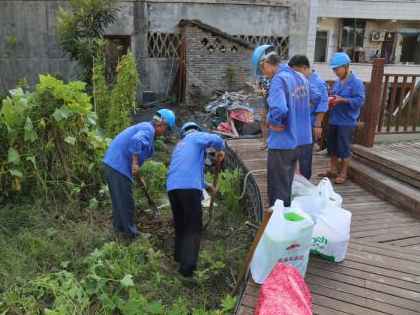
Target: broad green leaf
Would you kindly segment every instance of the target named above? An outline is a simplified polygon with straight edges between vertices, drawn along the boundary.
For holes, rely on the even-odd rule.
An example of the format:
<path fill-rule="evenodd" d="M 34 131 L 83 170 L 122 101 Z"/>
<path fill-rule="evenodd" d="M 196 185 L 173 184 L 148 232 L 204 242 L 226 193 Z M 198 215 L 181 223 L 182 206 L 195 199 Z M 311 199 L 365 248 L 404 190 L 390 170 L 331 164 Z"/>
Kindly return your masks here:
<path fill-rule="evenodd" d="M 38 135 L 33 129 L 33 124 L 30 118 L 28 117 L 27 116 L 24 128 L 24 140 L 27 141 L 29 141 L 28 140 L 32 142 L 38 139 Z"/>
<path fill-rule="evenodd" d="M 66 267 L 67 269 L 70 263 L 70 261 L 63 261 L 60 263 L 60 267 L 65 269 Z"/>
<path fill-rule="evenodd" d="M 237 298 L 230 295 L 227 295 L 222 301 L 221 306 L 222 304 L 222 309 L 225 313 L 226 312 L 233 310 L 235 307 L 236 306 Z"/>
<path fill-rule="evenodd" d="M 68 136 L 64 139 L 65 142 L 71 145 L 75 145 L 76 141 L 76 139 L 74 137 Z"/>
<path fill-rule="evenodd" d="M 67 119 L 69 116 L 71 111 L 70 110 L 68 106 L 64 105 L 59 109 L 55 109 L 54 113 L 52 115 L 57 122 L 62 121 L 60 120 Z"/>
<path fill-rule="evenodd" d="M 144 309 L 147 313 L 154 314 L 164 314 L 165 312 L 165 308 L 162 304 L 160 300 L 156 301 L 154 301 L 150 303 L 147 304 Z"/>
<path fill-rule="evenodd" d="M 17 150 L 12 147 L 10 147 L 8 151 L 8 162 L 10 163 L 19 164 L 20 162 L 20 156 Z"/>
<path fill-rule="evenodd" d="M 26 160 L 31 161 L 35 168 L 36 168 L 36 157 L 34 156 L 28 156 L 27 155 Z"/>
<path fill-rule="evenodd" d="M 12 97 L 23 96 L 24 96 L 24 93 L 22 88 L 15 88 L 17 89 L 13 89 L 9 91 L 9 92 Z"/>
<path fill-rule="evenodd" d="M 6 124 L 7 124 L 10 129 L 14 129 L 21 126 L 24 122 L 24 113 L 27 108 L 27 100 L 25 99 L 15 100 L 8 97 L 2 101 L 2 105 L 0 112 L 0 119 Z"/>
<path fill-rule="evenodd" d="M 99 204 L 98 200 L 95 198 L 91 198 L 89 202 L 89 207 L 90 209 L 95 210 L 98 208 Z"/>
<path fill-rule="evenodd" d="M 132 279 L 134 277 L 130 274 L 126 274 L 123 279 L 120 280 L 120 282 L 123 286 L 124 287 L 129 287 L 134 286 L 134 283 Z"/>
<path fill-rule="evenodd" d="M 21 178 L 23 177 L 23 173 L 20 171 L 16 169 L 11 169 L 13 170 L 10 170 L 11 175 Z"/>

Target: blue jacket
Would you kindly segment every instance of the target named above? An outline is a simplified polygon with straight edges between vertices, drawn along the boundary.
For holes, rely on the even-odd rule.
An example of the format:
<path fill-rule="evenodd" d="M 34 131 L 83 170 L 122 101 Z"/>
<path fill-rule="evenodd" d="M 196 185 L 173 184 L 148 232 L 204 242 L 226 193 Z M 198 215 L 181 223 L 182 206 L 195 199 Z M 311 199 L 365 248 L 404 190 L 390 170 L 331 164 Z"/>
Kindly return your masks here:
<path fill-rule="evenodd" d="M 268 149 L 293 149 L 301 145 L 312 143 L 312 135 L 310 119 L 309 96 L 309 82 L 302 74 L 295 71 L 286 64 L 279 66 L 274 76 L 271 80 L 268 101 L 269 107 L 269 111 L 266 118 L 268 123 L 277 126 L 281 124 L 285 124 L 285 130 L 280 132 L 276 132 L 268 128 Z"/>
<path fill-rule="evenodd" d="M 138 155 L 138 163 L 140 167 L 148 158 L 152 157 L 154 152 L 153 148 L 153 144 L 155 132 L 154 128 L 151 122 L 142 122 L 126 129 L 115 137 L 107 151 L 102 161 L 109 166 L 120 172 L 131 180 L 133 180 L 132 171 L 132 155 Z"/>
<path fill-rule="evenodd" d="M 206 150 L 207 148 L 212 147 L 217 151 L 221 150 L 225 147 L 224 142 L 218 135 L 206 133 L 207 132 L 193 132 L 186 135 L 174 148 L 168 173 L 167 180 L 167 191 L 178 189 L 196 189 L 201 191 L 205 187 L 204 170 L 205 166 Z"/>
<path fill-rule="evenodd" d="M 360 114 L 360 108 L 364 105 L 365 97 L 365 90 L 363 82 L 353 73 L 352 73 L 347 81 L 340 87 L 340 79 L 337 79 L 334 83 L 332 90 L 332 94 L 348 99 L 348 104 L 340 103 L 332 109 L 329 124 L 332 124 L 342 126 L 355 126 L 358 118 Z"/>
<path fill-rule="evenodd" d="M 326 82 L 317 74 L 315 70 L 312 70 L 312 74 L 307 78 L 310 83 L 315 86 L 318 91 L 319 95 L 319 99 L 315 101 L 311 100 L 310 108 L 311 118 L 312 127 L 314 126 L 316 119 L 316 113 L 323 113 L 327 112 L 328 108 L 328 87 Z"/>

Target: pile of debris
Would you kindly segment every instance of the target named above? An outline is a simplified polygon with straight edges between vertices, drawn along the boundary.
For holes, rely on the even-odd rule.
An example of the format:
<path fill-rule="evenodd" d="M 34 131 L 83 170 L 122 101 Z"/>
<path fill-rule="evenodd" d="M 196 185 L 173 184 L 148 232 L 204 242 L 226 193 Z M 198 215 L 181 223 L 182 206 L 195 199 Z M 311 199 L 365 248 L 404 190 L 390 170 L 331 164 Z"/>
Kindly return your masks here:
<path fill-rule="evenodd" d="M 237 137 L 241 135 L 254 135 L 260 133 L 260 119 L 259 110 L 264 107 L 262 98 L 256 95 L 242 91 L 236 92 L 226 92 L 222 95 L 215 95 L 211 98 L 209 103 L 204 107 L 204 111 L 208 114 L 208 118 L 212 117 L 211 126 L 215 133 L 218 133 L 230 137 Z"/>

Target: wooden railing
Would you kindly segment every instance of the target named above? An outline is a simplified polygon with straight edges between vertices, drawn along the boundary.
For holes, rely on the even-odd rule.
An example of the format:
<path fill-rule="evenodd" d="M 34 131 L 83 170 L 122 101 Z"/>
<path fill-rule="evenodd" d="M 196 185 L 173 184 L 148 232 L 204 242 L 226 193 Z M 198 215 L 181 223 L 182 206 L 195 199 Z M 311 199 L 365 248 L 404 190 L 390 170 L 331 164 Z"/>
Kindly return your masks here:
<path fill-rule="evenodd" d="M 373 146 L 375 134 L 396 133 L 420 132 L 419 120 L 420 110 L 420 73 L 414 74 L 384 74 L 384 59 L 374 59 L 371 77 L 371 81 L 367 85 L 367 89 L 365 105 L 362 109 L 360 119 L 363 124 L 363 129 L 358 132 L 357 143 L 369 147 Z"/>

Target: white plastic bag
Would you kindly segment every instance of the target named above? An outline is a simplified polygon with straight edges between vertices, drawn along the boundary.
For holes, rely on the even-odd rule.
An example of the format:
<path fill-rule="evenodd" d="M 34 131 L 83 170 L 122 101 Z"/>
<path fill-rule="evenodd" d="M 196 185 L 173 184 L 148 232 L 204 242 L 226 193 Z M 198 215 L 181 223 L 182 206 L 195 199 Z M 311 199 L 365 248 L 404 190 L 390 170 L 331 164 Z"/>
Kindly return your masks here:
<path fill-rule="evenodd" d="M 294 177 L 292 184 L 292 200 L 294 197 L 301 196 L 306 196 L 314 194 L 316 191 L 317 187 L 315 186 L 308 180 L 303 176 L 299 174 L 295 174 Z"/>
<path fill-rule="evenodd" d="M 305 212 L 310 215 L 315 222 L 312 239 L 311 248 L 311 254 L 315 254 L 335 262 L 339 262 L 344 260 L 346 254 L 350 236 L 351 212 L 343 209 L 337 206 L 332 202 L 320 196 L 302 196 L 294 199 L 291 207 L 300 208 Z"/>
<path fill-rule="evenodd" d="M 342 196 L 335 192 L 329 179 L 325 177 L 321 180 L 316 188 L 315 193 L 318 196 L 331 202 L 339 207 L 341 207 L 342 201 L 343 201 Z"/>
<path fill-rule="evenodd" d="M 251 264 L 251 269 L 252 277 L 255 282 L 260 284 L 264 281 L 276 264 L 278 262 L 289 264 L 297 268 L 303 277 L 305 276 L 308 261 L 314 222 L 309 215 L 298 209 L 293 207 L 289 208 L 284 208 L 282 200 L 277 200 L 274 206 L 272 215 L 260 240 L 255 251 Z"/>

